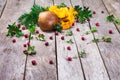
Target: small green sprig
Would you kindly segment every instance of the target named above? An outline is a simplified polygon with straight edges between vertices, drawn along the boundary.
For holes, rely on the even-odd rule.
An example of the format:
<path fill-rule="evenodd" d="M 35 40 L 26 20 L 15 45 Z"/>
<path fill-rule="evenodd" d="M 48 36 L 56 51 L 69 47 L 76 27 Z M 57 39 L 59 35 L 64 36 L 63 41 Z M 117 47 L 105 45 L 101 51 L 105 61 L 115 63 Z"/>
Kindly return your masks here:
<path fill-rule="evenodd" d="M 111 22 L 115 22 L 116 24 L 120 25 L 120 19 L 114 17 L 114 15 L 111 15 L 107 16 L 107 21 Z"/>
<path fill-rule="evenodd" d="M 59 8 L 63 7 L 67 7 L 67 5 L 63 3 L 59 4 L 61 5 L 58 5 Z"/>
<path fill-rule="evenodd" d="M 28 55 L 32 54 L 36 54 L 35 47 L 36 46 L 28 46 L 27 51 L 24 53 Z"/>
<path fill-rule="evenodd" d="M 87 19 L 92 17 L 92 14 L 90 9 L 88 8 L 90 7 L 83 7 L 83 8 L 79 6 L 75 6 L 74 9 L 79 13 L 76 15 L 76 19 L 78 19 L 80 23 L 85 23 Z"/>
<path fill-rule="evenodd" d="M 29 30 L 31 34 L 34 34 L 35 32 L 35 25 L 30 25 L 30 26 Z"/>
<path fill-rule="evenodd" d="M 97 28 L 95 27 L 93 27 L 89 30 L 91 31 L 86 31 L 85 34 L 88 35 L 88 34 L 97 32 Z"/>
<path fill-rule="evenodd" d="M 25 53 L 25 54 L 29 55 L 32 54 L 36 54 L 35 47 L 36 46 L 31 46 L 31 44 L 30 43 L 32 38 L 33 38 L 30 32 L 29 36 L 29 40 L 27 49 Z"/>
<path fill-rule="evenodd" d="M 94 43 L 98 43 L 100 40 L 101 39 L 95 38 L 91 41 Z"/>
<path fill-rule="evenodd" d="M 62 31 L 62 26 L 59 24 L 55 24 L 54 26 L 54 30 L 60 32 Z"/>
<path fill-rule="evenodd" d="M 106 42 L 111 42 L 112 39 L 111 38 L 107 36 L 104 36 L 103 35 L 102 40 Z"/>
<path fill-rule="evenodd" d="M 35 24 L 36 25 L 38 20 L 38 16 L 40 12 L 46 11 L 46 8 L 39 6 L 35 4 L 36 5 L 32 5 L 34 6 L 32 7 L 30 12 L 29 13 L 25 13 L 18 18 L 18 21 L 24 25 L 25 25 L 25 27 L 29 29 L 31 26 L 32 24 L 35 28 Z"/>
<path fill-rule="evenodd" d="M 66 36 L 72 36 L 73 34 L 72 30 L 69 30 L 66 32 Z"/>
<path fill-rule="evenodd" d="M 86 56 L 86 51 L 85 50 L 81 50 L 83 51 L 77 53 L 79 54 L 73 57 L 74 59 L 78 58 L 82 58 Z"/>
<path fill-rule="evenodd" d="M 86 54 L 85 50 L 82 51 L 78 53 L 78 57 L 83 58 Z"/>
<path fill-rule="evenodd" d="M 90 30 L 92 33 L 97 32 L 97 28 L 96 27 L 92 27 Z"/>
<path fill-rule="evenodd" d="M 97 43 L 101 41 L 106 42 L 111 42 L 112 39 L 110 37 L 106 36 L 102 36 L 102 38 L 98 39 L 100 38 L 94 38 L 92 41 L 92 42 Z"/>
<path fill-rule="evenodd" d="M 8 25 L 7 29 L 8 29 L 7 35 L 5 36 L 13 36 L 16 35 L 14 36 L 19 37 L 23 36 L 22 30 L 19 29 L 21 28 L 17 26 L 15 22 L 11 25 Z"/>
<path fill-rule="evenodd" d="M 41 41 L 45 41 L 45 35 L 43 34 L 39 34 L 36 38 L 36 39 Z"/>
<path fill-rule="evenodd" d="M 71 40 L 73 39 L 70 39 L 66 41 L 67 43 L 71 44 L 75 43 Z"/>

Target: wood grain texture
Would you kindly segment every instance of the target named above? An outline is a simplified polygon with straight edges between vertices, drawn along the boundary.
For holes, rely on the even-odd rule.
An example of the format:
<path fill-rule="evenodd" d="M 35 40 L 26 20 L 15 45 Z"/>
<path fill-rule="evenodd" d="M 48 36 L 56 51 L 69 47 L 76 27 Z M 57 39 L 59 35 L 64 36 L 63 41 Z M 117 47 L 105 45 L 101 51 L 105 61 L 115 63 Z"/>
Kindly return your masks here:
<path fill-rule="evenodd" d="M 0 65 L 1 63 L 0 68 L 0 80 L 22 80 L 24 75 L 24 71 L 26 58 L 26 55 L 23 54 L 23 49 L 24 51 L 23 45 L 24 40 L 25 42 L 24 38 L 19 39 L 17 38 L 10 38 L 6 37 L 7 31 L 7 25 L 13 23 L 21 14 L 22 13 L 26 11 L 28 10 L 26 9 L 30 9 L 30 8 L 33 4 L 34 3 L 33 0 L 29 1 L 30 0 L 8 0 L 7 3 L 6 7 L 3 13 L 3 14 L 0 19 Z M 12 43 L 12 39 L 16 39 L 17 42 L 16 43 Z M 29 4 L 27 3 L 30 2 Z M 19 7 L 19 11 L 18 9 Z M 24 7 L 26 8 L 23 8 Z"/>
<path fill-rule="evenodd" d="M 78 79 L 84 80 L 81 66 L 80 62 L 78 58 L 76 59 L 71 60 L 73 61 L 68 61 L 67 58 L 69 57 L 73 57 L 78 56 L 78 53 L 73 36 L 67 37 L 65 37 L 65 36 L 66 32 L 62 32 L 64 33 L 58 35 L 57 37 L 56 35 L 57 43 L 57 54 L 58 68 L 58 79 L 61 80 L 74 80 L 72 79 L 76 80 L 80 80 Z M 65 42 L 68 40 L 69 40 L 69 39 L 73 39 L 72 40 L 74 43 L 74 44 L 71 45 Z M 71 48 L 71 50 L 69 50 L 71 51 L 67 50 L 67 46 L 70 46 Z M 65 40 L 61 40 L 61 37 L 64 36 L 65 38 Z"/>
<path fill-rule="evenodd" d="M 86 35 L 85 36 L 84 34 L 85 32 L 90 30 L 89 25 L 87 24 L 82 24 L 76 23 L 74 28 L 72 28 L 73 34 L 74 32 L 74 37 L 76 42 L 77 48 L 78 46 L 78 51 L 80 52 L 84 50 L 85 50 L 86 54 L 82 59 L 81 57 L 81 61 L 83 66 L 84 72 L 86 79 L 87 80 L 109 80 L 109 78 L 103 62 L 98 49 L 97 45 L 94 43 L 89 43 L 93 40 L 93 36 L 92 34 Z M 81 37 L 84 35 L 85 38 L 85 41 L 81 40 Z M 76 28 L 80 28 L 80 32 L 78 32 L 77 33 Z"/>
<path fill-rule="evenodd" d="M 6 33 L 7 32 L 7 28 L 5 27 L 9 26 L 7 25 L 12 23 L 16 21 L 17 21 L 18 17 L 22 14 L 26 12 L 30 11 L 30 9 L 32 6 L 34 2 L 34 0 L 29 1 L 29 2 L 28 4 L 27 0 L 15 0 L 17 1 L 12 0 L 14 1 L 10 0 L 12 1 L 8 0 L 6 5 L 6 9 L 5 7 L 4 12 L 1 17 L 0 22 L 0 26 L 1 24 L 0 28 L 0 32 L 2 33 Z"/>
<path fill-rule="evenodd" d="M 71 60 L 73 61 L 68 61 L 67 58 L 69 57 L 73 57 L 77 55 L 78 57 L 78 53 L 76 45 L 75 45 L 74 37 L 72 36 L 65 36 L 67 31 L 63 31 L 62 33 L 57 36 L 56 37 L 57 51 L 57 55 L 58 69 L 58 80 L 84 80 L 82 69 L 81 64 L 79 60 L 79 58 L 75 59 Z M 54 0 L 55 4 L 59 4 L 63 2 L 67 5 L 70 6 L 71 6 L 70 1 L 68 0 L 55 0 L 55 2 Z M 72 39 L 72 40 L 74 43 L 74 44 L 69 44 L 65 42 L 70 39 L 71 39 Z M 70 46 L 71 48 L 70 52 L 68 49 L 67 51 L 67 46 Z M 61 37 L 64 36 L 65 40 L 61 40 Z"/>
<path fill-rule="evenodd" d="M 105 5 L 105 6 L 110 14 L 113 14 L 115 17 L 120 19 L 120 0 L 103 0 L 103 2 Z M 116 24 L 117 27 L 120 33 L 120 25 Z"/>
<path fill-rule="evenodd" d="M 99 32 L 94 34 L 96 38 L 100 38 L 102 36 L 110 36 L 112 38 L 112 42 L 111 43 L 101 42 L 98 43 L 99 51 L 100 49 L 101 55 L 102 57 L 106 67 L 108 71 L 109 75 L 111 79 L 112 80 L 119 80 L 120 78 L 120 64 L 119 66 L 120 62 L 120 50 L 119 52 L 120 46 L 119 47 L 120 43 L 120 36 L 113 23 L 106 22 L 106 17 L 108 14 L 101 0 L 84 0 L 84 5 L 88 6 L 94 11 L 96 11 L 96 14 L 93 15 L 93 17 L 90 22 L 91 26 L 91 27 L 95 26 L 95 23 L 98 22 L 99 22 L 100 26 L 96 28 L 99 30 L 97 31 Z M 113 34 L 109 34 L 109 30 L 113 30 Z M 104 14 L 101 14 L 101 11 L 104 11 Z M 96 5 L 93 5 L 94 4 Z"/>
<path fill-rule="evenodd" d="M 44 34 L 46 38 L 46 41 L 40 41 L 35 39 L 31 41 L 31 45 L 34 45 L 36 50 L 37 54 L 32 56 L 28 56 L 26 70 L 26 80 L 57 80 L 57 77 L 56 64 L 55 48 L 55 39 L 54 34 L 50 33 L 48 33 L 40 31 L 40 33 Z M 38 65 L 33 66 L 31 62 L 32 60 L 36 60 L 37 64 Z M 49 42 L 49 46 L 45 46 L 45 42 Z M 52 60 L 54 64 L 49 64 L 49 60 Z M 50 40 L 49 37 L 52 36 L 53 38 L 53 40 Z"/>
<path fill-rule="evenodd" d="M 78 5 L 82 7 L 83 7 L 83 4 L 81 0 L 71 0 L 71 3 L 73 6 Z"/>
<path fill-rule="evenodd" d="M 0 17 L 1 17 L 3 10 L 6 4 L 6 0 L 0 0 Z"/>
<path fill-rule="evenodd" d="M 120 14 L 119 16 L 120 12 L 120 0 L 103 0 L 104 3 L 107 9 L 110 13 L 110 14 L 114 14 L 116 17 L 120 18 Z"/>
<path fill-rule="evenodd" d="M 53 32 L 46 32 L 40 31 L 42 30 L 38 27 L 37 26 L 37 30 L 39 30 L 41 34 L 44 34 L 46 38 L 46 41 L 42 41 L 36 40 L 37 39 L 32 40 L 32 45 L 34 45 L 36 50 L 37 54 L 33 56 L 28 56 L 26 70 L 26 80 L 57 80 L 57 76 L 56 63 L 55 47 L 55 36 Z M 39 5 L 44 6 L 53 5 L 53 4 L 52 0 L 35 0 L 35 3 Z M 36 66 L 33 66 L 31 63 L 32 60 L 36 60 L 37 64 Z M 45 46 L 45 42 L 49 42 L 49 46 Z M 54 64 L 49 64 L 49 60 L 52 60 Z M 53 38 L 53 40 L 50 40 L 49 37 L 52 36 Z M 37 36 L 36 34 L 35 36 Z"/>
<path fill-rule="evenodd" d="M 74 34 L 73 36 L 74 36 L 79 53 L 80 52 L 84 50 L 85 50 L 86 54 L 87 55 L 82 58 L 81 59 L 82 64 L 83 66 L 84 72 L 86 79 L 87 80 L 109 80 L 109 78 L 103 62 L 97 46 L 95 43 L 90 43 L 94 38 L 93 34 L 91 34 L 85 35 L 86 31 L 90 31 L 89 23 L 87 21 L 85 24 L 75 23 L 75 25 L 72 29 L 72 30 Z M 72 6 L 79 5 L 82 7 L 84 7 L 81 5 L 83 5 L 81 0 L 77 0 L 77 1 L 72 0 L 71 2 L 75 4 L 75 5 Z M 85 41 L 81 40 L 82 35 L 84 38 L 85 36 Z M 81 29 L 80 30 L 80 32 L 76 31 L 77 28 Z"/>

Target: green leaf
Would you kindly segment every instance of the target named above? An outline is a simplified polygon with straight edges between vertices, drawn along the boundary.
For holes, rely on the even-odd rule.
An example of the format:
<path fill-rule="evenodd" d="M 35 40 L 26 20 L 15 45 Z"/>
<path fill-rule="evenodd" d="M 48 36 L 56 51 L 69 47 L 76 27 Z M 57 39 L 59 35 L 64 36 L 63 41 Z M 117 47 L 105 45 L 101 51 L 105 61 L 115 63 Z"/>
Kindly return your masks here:
<path fill-rule="evenodd" d="M 90 30 L 92 33 L 97 32 L 97 28 L 96 27 L 92 27 Z"/>
<path fill-rule="evenodd" d="M 30 33 L 33 34 L 35 33 L 35 26 L 33 24 L 29 29 Z"/>
<path fill-rule="evenodd" d="M 59 8 L 63 7 L 67 7 L 67 5 L 63 3 L 59 4 L 61 5 L 58 5 Z"/>
<path fill-rule="evenodd" d="M 115 17 L 114 22 L 117 23 L 119 26 L 120 24 L 120 19 L 116 19 Z"/>
<path fill-rule="evenodd" d="M 111 15 L 107 16 L 107 21 L 111 22 L 115 22 L 116 24 L 120 25 L 120 19 L 114 17 L 114 15 Z"/>
<path fill-rule="evenodd" d="M 82 51 L 78 53 L 78 57 L 83 58 L 86 54 L 85 50 Z"/>
<path fill-rule="evenodd" d="M 54 26 L 54 30 L 60 32 L 62 31 L 62 26 L 59 24 L 55 24 Z"/>
<path fill-rule="evenodd" d="M 92 42 L 97 43 L 99 42 L 99 39 L 98 38 L 94 38 L 92 41 Z"/>
<path fill-rule="evenodd" d="M 74 43 L 71 38 L 70 40 L 66 41 L 67 43 L 72 44 Z"/>
<path fill-rule="evenodd" d="M 113 19 L 116 18 L 112 15 L 108 15 L 110 16 L 107 16 L 107 21 L 111 22 L 115 20 Z"/>
<path fill-rule="evenodd" d="M 95 27 L 93 27 L 89 30 L 91 31 L 86 31 L 85 34 L 87 35 L 91 33 L 97 32 L 97 28 Z"/>
<path fill-rule="evenodd" d="M 73 34 L 72 30 L 68 30 L 66 34 L 66 36 L 72 36 Z"/>
<path fill-rule="evenodd" d="M 111 42 L 112 39 L 109 37 L 107 37 L 105 41 L 107 42 Z"/>
<path fill-rule="evenodd" d="M 14 36 L 19 37 L 23 36 L 22 30 L 19 29 L 21 28 L 17 26 L 16 23 L 11 24 L 13 25 L 8 25 L 7 30 L 8 28 L 8 31 L 6 36 L 13 36 L 16 35 Z"/>
<path fill-rule="evenodd" d="M 91 31 L 86 31 L 85 34 L 87 35 L 91 33 Z"/>
<path fill-rule="evenodd" d="M 35 53 L 35 46 L 28 46 L 28 48 L 26 52 L 27 55 L 29 55 L 33 53 L 34 51 Z"/>
<path fill-rule="evenodd" d="M 30 33 L 29 38 L 29 40 L 33 39 L 33 35 L 32 37 Z"/>
<path fill-rule="evenodd" d="M 92 17 L 92 14 L 90 9 L 88 8 L 90 7 L 83 7 L 75 6 L 74 8 L 78 13 L 79 14 L 75 15 L 76 19 L 78 19 L 80 23 L 85 23 L 87 19 Z"/>
<path fill-rule="evenodd" d="M 112 39 L 111 38 L 107 36 L 104 36 L 103 35 L 102 40 L 106 42 L 111 42 Z"/>
<path fill-rule="evenodd" d="M 36 39 L 41 41 L 45 41 L 45 35 L 41 34 L 39 34 L 36 38 Z"/>
<path fill-rule="evenodd" d="M 34 6 L 32 7 L 30 12 L 29 13 L 25 13 L 18 18 L 18 21 L 24 25 L 25 25 L 25 27 L 29 29 L 31 26 L 32 25 L 36 25 L 38 20 L 39 13 L 47 10 L 45 9 L 47 8 L 44 8 L 35 4 L 36 5 L 32 5 Z M 31 25 L 30 26 L 30 24 L 31 24 Z"/>

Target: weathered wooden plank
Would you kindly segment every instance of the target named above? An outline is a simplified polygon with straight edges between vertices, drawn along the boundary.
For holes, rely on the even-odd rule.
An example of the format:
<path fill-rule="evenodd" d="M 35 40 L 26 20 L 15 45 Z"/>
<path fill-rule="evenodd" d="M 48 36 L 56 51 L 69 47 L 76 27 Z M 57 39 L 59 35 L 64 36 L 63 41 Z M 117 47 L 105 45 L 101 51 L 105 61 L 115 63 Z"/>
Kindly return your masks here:
<path fill-rule="evenodd" d="M 119 63 L 120 59 L 120 51 L 119 53 L 120 45 L 119 47 L 120 43 L 120 36 L 113 23 L 106 22 L 106 17 L 108 14 L 101 0 L 84 0 L 84 5 L 89 6 L 92 10 L 96 11 L 96 14 L 94 14 L 92 19 L 91 19 L 90 23 L 92 27 L 95 26 L 96 21 L 97 22 L 99 22 L 100 26 L 96 28 L 99 30 L 97 31 L 99 32 L 94 34 L 97 39 L 97 37 L 100 38 L 102 36 L 110 36 L 112 39 L 112 43 L 100 42 L 98 44 L 99 49 L 101 53 L 101 55 L 105 64 L 106 67 L 108 71 L 109 75 L 111 79 L 112 80 L 119 80 L 120 78 L 120 66 L 119 68 L 120 64 L 119 66 L 120 62 Z M 109 34 L 109 30 L 113 30 L 113 34 Z M 101 14 L 101 11 L 104 11 L 104 14 Z M 93 5 L 94 4 L 96 5 Z"/>
<path fill-rule="evenodd" d="M 94 38 L 92 34 L 86 35 L 85 36 L 86 31 L 90 31 L 89 23 L 82 24 L 78 23 L 75 23 L 75 25 L 72 29 L 74 38 L 75 38 L 76 44 L 79 52 L 83 51 L 84 49 L 86 53 L 86 55 L 83 59 L 82 57 L 81 60 L 83 66 L 84 72 L 86 79 L 87 80 L 109 80 L 109 78 L 103 62 L 98 49 L 97 45 L 95 43 L 87 44 L 91 42 L 93 38 Z M 81 0 L 75 1 L 73 0 L 70 2 L 74 3 L 73 6 L 78 5 L 82 6 L 82 4 Z M 81 38 L 82 36 L 85 37 L 85 41 L 82 41 Z M 80 30 L 80 32 L 76 31 L 76 28 L 79 28 Z"/>
<path fill-rule="evenodd" d="M 83 7 L 83 4 L 81 0 L 71 0 L 71 3 L 73 6 L 78 5 L 82 7 Z"/>
<path fill-rule="evenodd" d="M 89 43 L 92 41 L 93 37 L 93 36 L 92 34 L 86 35 L 85 36 L 84 34 L 85 32 L 90 30 L 89 27 L 89 25 L 87 24 L 82 24 L 76 23 L 74 28 L 72 28 L 72 30 L 74 34 L 75 39 L 77 47 L 78 47 L 78 51 L 80 52 L 84 50 L 85 50 L 86 54 L 87 55 L 82 58 L 81 59 L 82 64 L 84 71 L 84 75 L 85 73 L 86 80 L 109 80 L 109 78 L 103 62 L 98 49 L 97 45 L 94 43 Z M 85 41 L 83 41 L 82 42 L 81 37 L 84 35 L 85 38 Z M 76 31 L 76 27 L 80 28 L 80 32 L 78 32 Z"/>
<path fill-rule="evenodd" d="M 72 79 L 76 80 L 80 80 L 78 79 L 84 80 L 82 70 L 81 65 L 79 61 L 79 59 L 74 59 L 70 62 L 66 59 L 69 57 L 73 57 L 79 54 L 76 53 L 78 53 L 77 50 L 74 39 L 73 37 L 65 37 L 65 40 L 62 41 L 61 38 L 61 36 L 65 36 L 65 31 L 63 34 L 59 34 L 59 36 L 56 36 L 57 42 L 57 54 L 58 68 L 58 79 L 61 80 L 74 80 Z M 71 45 L 66 43 L 67 39 L 68 41 L 69 39 L 73 39 L 71 40 L 75 43 Z M 70 46 L 71 48 L 71 50 L 69 50 L 71 51 L 67 50 L 67 46 Z"/>
<path fill-rule="evenodd" d="M 45 32 L 41 31 L 39 27 L 36 28 L 41 32 L 39 33 L 41 33 L 45 35 L 46 39 L 46 41 L 44 42 L 45 41 L 40 41 L 35 39 L 33 40 L 32 41 L 32 45 L 34 45 L 37 52 L 37 54 L 33 56 L 28 56 L 28 58 L 26 68 L 26 80 L 57 80 L 57 76 L 56 63 L 55 47 L 55 36 L 53 32 Z M 41 0 L 36 0 L 35 3 L 36 4 L 43 6 L 48 6 L 53 5 L 53 4 L 52 0 L 43 0 L 45 1 Z M 36 60 L 37 64 L 36 66 L 33 66 L 31 63 L 32 60 Z M 46 42 L 49 42 L 49 46 L 45 46 L 45 43 Z M 49 61 L 50 60 L 52 60 L 54 64 L 50 64 Z M 53 40 L 50 40 L 49 37 L 52 36 L 53 38 Z"/>
<path fill-rule="evenodd" d="M 0 17 L 1 17 L 3 10 L 6 4 L 6 0 L 0 0 Z"/>
<path fill-rule="evenodd" d="M 63 31 L 62 33 L 57 36 L 56 35 L 57 50 L 57 55 L 58 69 L 58 80 L 84 80 L 84 76 L 82 70 L 81 64 L 78 58 L 76 59 L 71 60 L 73 61 L 68 61 L 67 58 L 70 57 L 75 57 L 73 56 L 78 55 L 78 53 L 75 43 L 74 38 L 73 36 L 65 36 L 66 35 L 66 31 Z M 68 0 L 55 0 L 55 2 L 54 0 L 55 4 L 59 4 L 63 2 L 69 6 L 71 6 L 70 1 Z M 75 44 L 71 44 L 71 45 L 65 42 L 70 39 L 71 39 L 72 39 L 72 40 L 74 43 Z M 68 49 L 67 51 L 67 46 L 70 46 L 71 48 L 70 52 Z M 61 40 L 62 35 L 63 37 L 64 35 L 65 40 Z"/>
<path fill-rule="evenodd" d="M 110 14 L 113 14 L 115 17 L 120 19 L 120 0 L 103 0 L 103 2 L 105 5 L 105 6 Z M 117 27 L 120 32 L 120 25 L 116 24 Z"/>
<path fill-rule="evenodd" d="M 105 5 L 105 6 L 110 13 L 110 14 L 114 14 L 116 17 L 120 18 L 120 14 L 119 16 L 120 12 L 120 1 L 118 0 L 113 0 L 115 1 L 111 0 L 103 0 L 103 2 Z"/>
<path fill-rule="evenodd" d="M 8 0 L 7 3 L 6 7 L 3 13 L 3 14 L 0 19 L 0 37 L 1 35 L 0 40 L 0 65 L 1 63 L 0 68 L 0 80 L 22 80 L 24 75 L 24 70 L 25 66 L 26 56 L 22 53 L 24 49 L 23 46 L 23 41 L 25 40 L 15 38 L 17 42 L 16 43 L 12 43 L 12 39 L 5 36 L 7 31 L 7 26 L 10 22 L 10 24 L 14 22 L 22 13 L 23 15 L 23 12 L 27 11 L 32 6 L 34 2 L 34 0 L 28 1 L 30 0 Z"/>
<path fill-rule="evenodd" d="M 28 2 L 26 1 L 28 0 L 16 0 L 15 2 L 13 1 L 7 1 L 7 6 L 6 4 L 7 9 L 6 7 L 2 16 L 1 15 L 0 23 L 1 27 L 0 28 L 0 32 L 2 33 L 6 33 L 7 32 L 7 28 L 5 27 L 9 26 L 7 25 L 12 23 L 16 21 L 17 21 L 18 17 L 22 14 L 26 12 L 30 11 L 30 9 L 32 5 L 30 5 L 34 3 L 32 2 L 35 0 L 32 0 Z"/>

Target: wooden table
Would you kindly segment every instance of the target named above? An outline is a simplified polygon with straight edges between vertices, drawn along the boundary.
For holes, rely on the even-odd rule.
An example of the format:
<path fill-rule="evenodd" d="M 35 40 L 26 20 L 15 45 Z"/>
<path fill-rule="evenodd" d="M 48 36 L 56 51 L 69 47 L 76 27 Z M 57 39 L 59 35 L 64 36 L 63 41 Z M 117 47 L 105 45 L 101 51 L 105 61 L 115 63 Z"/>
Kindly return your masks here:
<path fill-rule="evenodd" d="M 0 0 L 0 80 L 120 80 L 120 29 L 120 25 L 119 25 L 112 23 L 106 21 L 106 17 L 110 14 L 114 14 L 116 17 L 120 19 L 120 0 Z M 69 6 L 79 5 L 82 6 L 89 6 L 91 10 L 96 12 L 91 19 L 89 23 L 88 22 L 84 24 L 77 23 L 76 22 L 74 27 L 70 29 L 73 31 L 73 36 L 66 36 L 65 35 L 66 31 L 64 31 L 58 35 L 54 35 L 54 32 L 47 33 L 40 30 L 40 33 L 42 33 L 46 35 L 46 40 L 51 44 L 47 47 L 43 44 L 46 42 L 38 41 L 36 39 L 32 40 L 32 44 L 36 47 L 37 54 L 32 56 L 27 56 L 23 54 L 23 50 L 24 50 L 23 44 L 26 42 L 24 38 L 15 38 L 17 42 L 14 44 L 10 41 L 14 38 L 9 38 L 5 36 L 7 32 L 7 25 L 12 23 L 17 20 L 18 17 L 22 14 L 26 12 L 29 12 L 31 7 L 35 4 L 37 4 L 43 6 L 49 6 L 55 4 L 61 4 L 59 3 L 63 2 Z M 112 38 L 112 42 L 110 43 L 103 42 L 87 44 L 88 43 L 94 38 L 98 38 L 102 36 L 109 36 Z M 83 36 L 87 39 L 83 42 L 81 39 L 82 34 L 87 31 L 92 27 L 94 27 L 97 22 L 101 25 L 97 28 L 98 31 L 99 32 Z M 84 58 L 80 58 L 72 59 L 72 61 L 67 61 L 67 57 L 71 56 L 72 57 L 79 54 L 77 53 L 83 50 L 87 51 L 86 52 L 86 56 Z M 74 40 L 72 41 L 75 43 L 71 45 L 66 43 L 67 42 L 65 41 L 70 39 Z M 33 66 L 31 63 L 32 59 L 37 61 L 37 65 Z M 71 46 L 71 50 L 69 51 L 65 48 L 69 45 Z M 113 30 L 113 34 L 109 34 L 108 30 Z M 49 60 L 53 60 L 54 64 L 49 64 Z M 65 36 L 65 38 L 65 40 L 61 40 L 61 36 Z M 76 29 L 78 27 L 80 28 L 80 32 L 77 32 Z M 53 36 L 53 40 L 48 39 L 51 36 Z M 105 11 L 102 14 L 101 11 Z"/>

